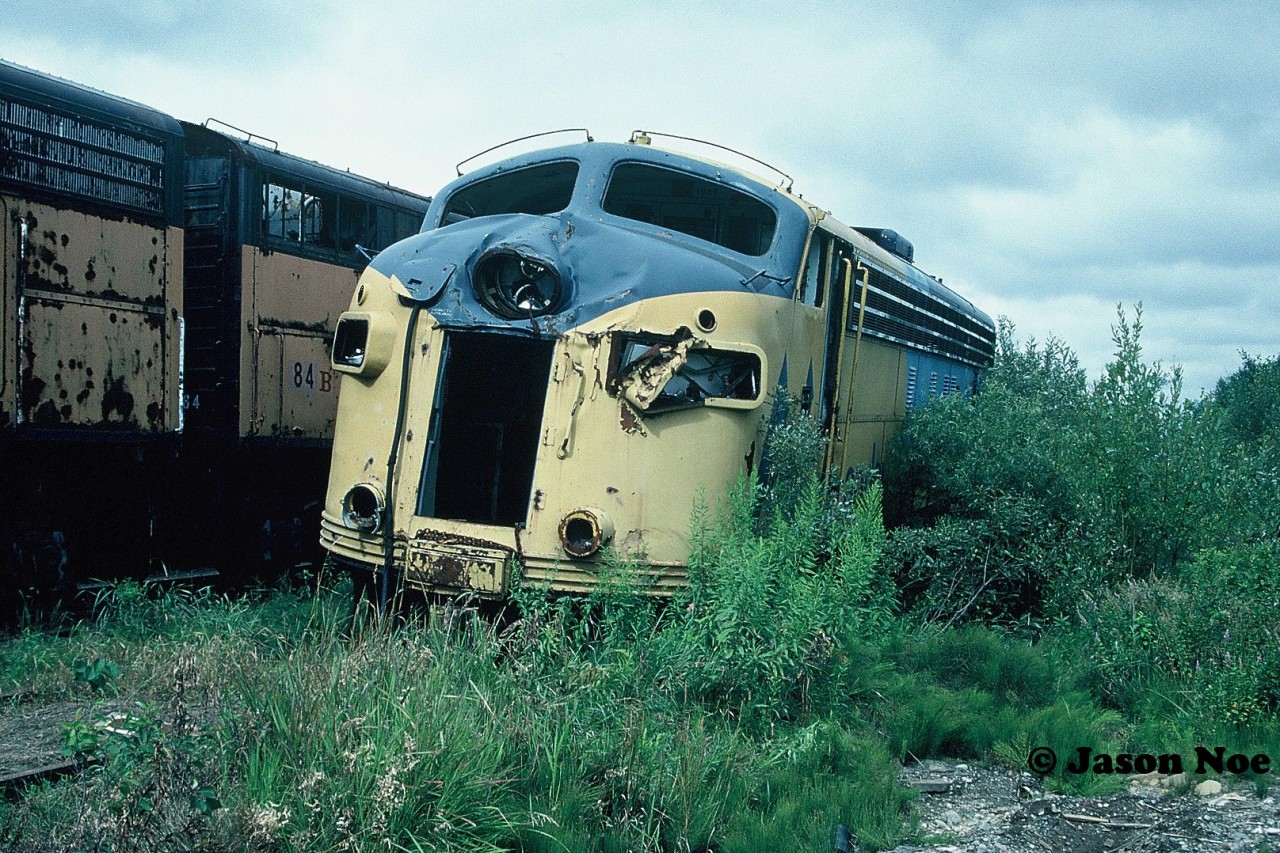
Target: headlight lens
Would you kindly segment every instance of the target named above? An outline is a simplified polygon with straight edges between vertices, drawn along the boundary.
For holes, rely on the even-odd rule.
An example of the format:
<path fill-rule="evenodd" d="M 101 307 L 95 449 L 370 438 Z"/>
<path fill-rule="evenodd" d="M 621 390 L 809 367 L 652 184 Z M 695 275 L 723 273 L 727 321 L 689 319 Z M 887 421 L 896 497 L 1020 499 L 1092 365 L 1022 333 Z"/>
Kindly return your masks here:
<path fill-rule="evenodd" d="M 475 283 L 478 298 L 494 313 L 510 319 L 532 317 L 552 313 L 560 304 L 562 283 L 556 270 L 543 262 L 524 257 L 511 251 L 499 251 L 481 258 L 476 264 Z"/>

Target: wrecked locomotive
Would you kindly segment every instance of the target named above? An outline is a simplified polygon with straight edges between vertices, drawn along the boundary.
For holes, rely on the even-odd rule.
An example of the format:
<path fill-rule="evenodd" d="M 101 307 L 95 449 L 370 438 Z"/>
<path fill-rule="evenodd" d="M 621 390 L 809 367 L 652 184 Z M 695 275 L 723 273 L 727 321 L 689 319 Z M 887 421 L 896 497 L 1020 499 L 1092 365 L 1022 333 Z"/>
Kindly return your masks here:
<path fill-rule="evenodd" d="M 92 576 L 129 577 L 151 569 L 253 567 L 316 534 L 295 530 L 308 502 L 315 506 L 324 487 L 336 405 L 337 378 L 327 367 L 334 324 L 367 260 L 361 248 L 377 249 L 418 231 L 429 199 L 282 153 L 276 148 L 177 120 L 154 109 L 0 61 L 0 417 L 0 569 L 16 569 L 19 586 L 54 587 Z"/>
<path fill-rule="evenodd" d="M 993 356 L 995 329 L 985 314 L 912 265 L 912 246 L 892 230 L 848 228 L 789 190 L 731 167 L 652 146 L 650 136 L 638 131 L 626 145 L 588 141 L 511 158 L 466 175 L 442 189 L 429 210 L 423 232 L 386 250 L 363 272 L 348 311 L 339 318 L 331 364 L 344 378 L 322 526 L 322 544 L 365 585 L 377 576 L 384 605 L 393 580 L 428 593 L 502 599 L 515 572 L 558 591 L 588 592 L 608 551 L 633 563 L 653 593 L 668 594 L 685 582 L 691 509 L 702 494 L 712 502 L 757 463 L 774 388 L 796 394 L 827 434 L 826 465 L 839 470 L 878 460 L 908 411 L 937 396 L 971 388 Z"/>

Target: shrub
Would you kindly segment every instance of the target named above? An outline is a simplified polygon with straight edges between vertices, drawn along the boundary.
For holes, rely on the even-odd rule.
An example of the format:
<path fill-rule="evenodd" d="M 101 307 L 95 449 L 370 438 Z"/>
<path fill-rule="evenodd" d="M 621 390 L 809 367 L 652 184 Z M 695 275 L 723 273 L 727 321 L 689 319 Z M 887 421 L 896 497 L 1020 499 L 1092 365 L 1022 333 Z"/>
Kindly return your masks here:
<path fill-rule="evenodd" d="M 997 359 L 977 397 L 940 399 L 912 418 L 894 450 L 885 474 L 897 516 L 911 527 L 893 531 L 888 556 L 913 618 L 931 622 L 982 619 L 1037 628 L 1074 614 L 1082 595 L 1136 578 L 1173 575 L 1204 546 L 1251 541 L 1274 531 L 1273 508 L 1280 500 L 1280 463 L 1265 442 L 1247 451 L 1233 442 L 1218 407 L 1182 400 L 1180 373 L 1143 360 L 1140 307 L 1131 322 L 1122 309 L 1112 330 L 1117 352 L 1097 382 L 1087 385 L 1072 352 L 1058 342 L 1015 344 L 1008 323 L 1002 324 Z M 1228 412 L 1265 410 L 1265 381 L 1226 383 Z M 1255 365 L 1251 376 L 1267 372 Z"/>
<path fill-rule="evenodd" d="M 814 458 L 823 438 L 809 417 L 789 417 L 772 429 L 766 447 L 766 485 L 747 480 L 735 490 L 720 521 L 694 530 L 689 590 L 673 604 L 674 620 L 665 634 L 690 690 L 710 703 L 762 721 L 795 716 L 806 708 L 813 685 L 839 683 L 849 658 L 844 650 L 859 638 L 870 635 L 890 619 L 891 588 L 876 564 L 884 539 L 880 486 L 874 481 L 861 492 L 821 483 L 815 467 L 799 465 L 797 460 Z"/>
<path fill-rule="evenodd" d="M 1095 668 L 1095 676 L 1101 695 L 1118 707 L 1137 713 L 1177 713 L 1210 722 L 1244 726 L 1273 716 L 1280 701 L 1280 631 L 1273 620 L 1280 601 L 1274 582 L 1275 567 L 1280 564 L 1280 547 L 1271 542 L 1202 551 L 1185 569 L 1180 579 L 1133 581 L 1118 589 L 1086 598 L 1081 617 L 1080 640 Z"/>

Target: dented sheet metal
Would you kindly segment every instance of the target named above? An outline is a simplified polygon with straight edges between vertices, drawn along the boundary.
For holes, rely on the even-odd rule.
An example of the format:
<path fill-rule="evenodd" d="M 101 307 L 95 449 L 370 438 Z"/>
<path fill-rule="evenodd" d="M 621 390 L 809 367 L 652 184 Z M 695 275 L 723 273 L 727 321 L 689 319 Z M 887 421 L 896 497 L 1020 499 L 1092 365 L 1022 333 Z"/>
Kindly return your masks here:
<path fill-rule="evenodd" d="M 633 362 L 625 367 L 623 377 L 619 384 L 619 390 L 628 402 L 641 412 L 646 411 L 668 383 L 688 361 L 689 351 L 695 341 L 692 337 L 673 343 L 655 344 Z"/>
<path fill-rule="evenodd" d="M 559 158 L 581 162 L 580 176 L 568 206 L 559 212 L 541 215 L 514 213 L 481 216 L 427 230 L 386 250 L 370 266 L 397 283 L 403 295 L 429 305 L 433 317 L 442 327 L 470 328 L 503 326 L 536 334 L 558 334 L 601 316 L 624 303 L 689 292 L 751 293 L 788 298 L 808 224 L 807 216 L 791 199 L 777 205 L 778 235 L 768 254 L 753 258 L 686 234 L 607 214 L 600 208 L 599 197 L 612 162 L 620 157 L 704 172 L 707 179 L 722 182 L 766 198 L 776 190 L 744 178 L 656 150 L 605 143 L 590 143 L 537 154 L 536 159 Z M 563 285 L 556 308 L 542 317 L 512 319 L 498 318 L 481 303 L 473 277 L 479 260 L 495 253 L 511 253 L 555 270 Z M 427 214 L 427 222 L 439 221 L 456 187 L 493 176 L 482 169 L 443 189 Z"/>

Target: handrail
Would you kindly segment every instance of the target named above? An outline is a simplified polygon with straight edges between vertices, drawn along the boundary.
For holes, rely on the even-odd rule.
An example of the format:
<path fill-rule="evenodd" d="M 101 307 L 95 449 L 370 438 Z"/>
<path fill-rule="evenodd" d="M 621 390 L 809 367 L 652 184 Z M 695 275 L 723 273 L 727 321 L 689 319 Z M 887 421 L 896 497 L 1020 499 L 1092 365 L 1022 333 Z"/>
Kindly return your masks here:
<path fill-rule="evenodd" d="M 211 122 L 216 123 L 222 126 L 235 131 L 246 136 L 246 142 L 250 142 L 254 139 L 258 139 L 271 144 L 275 152 L 279 153 L 279 144 L 276 140 L 257 134 L 251 132 L 216 118 L 211 117 L 206 119 L 202 126 L 208 129 Z"/>
<path fill-rule="evenodd" d="M 795 180 L 788 174 L 769 163 L 753 156 L 721 144 L 691 137 L 654 131 L 636 130 L 632 132 L 631 143 L 648 144 L 650 136 L 658 136 L 692 142 L 729 152 L 763 166 L 785 179 L 785 191 L 790 193 Z"/>
<path fill-rule="evenodd" d="M 562 133 L 572 133 L 581 132 L 585 134 L 587 143 L 594 141 L 588 128 L 564 128 L 536 133 L 512 139 L 486 149 L 457 163 L 455 169 L 459 177 L 463 174 L 462 166 L 486 154 L 513 144 L 531 139 Z"/>

